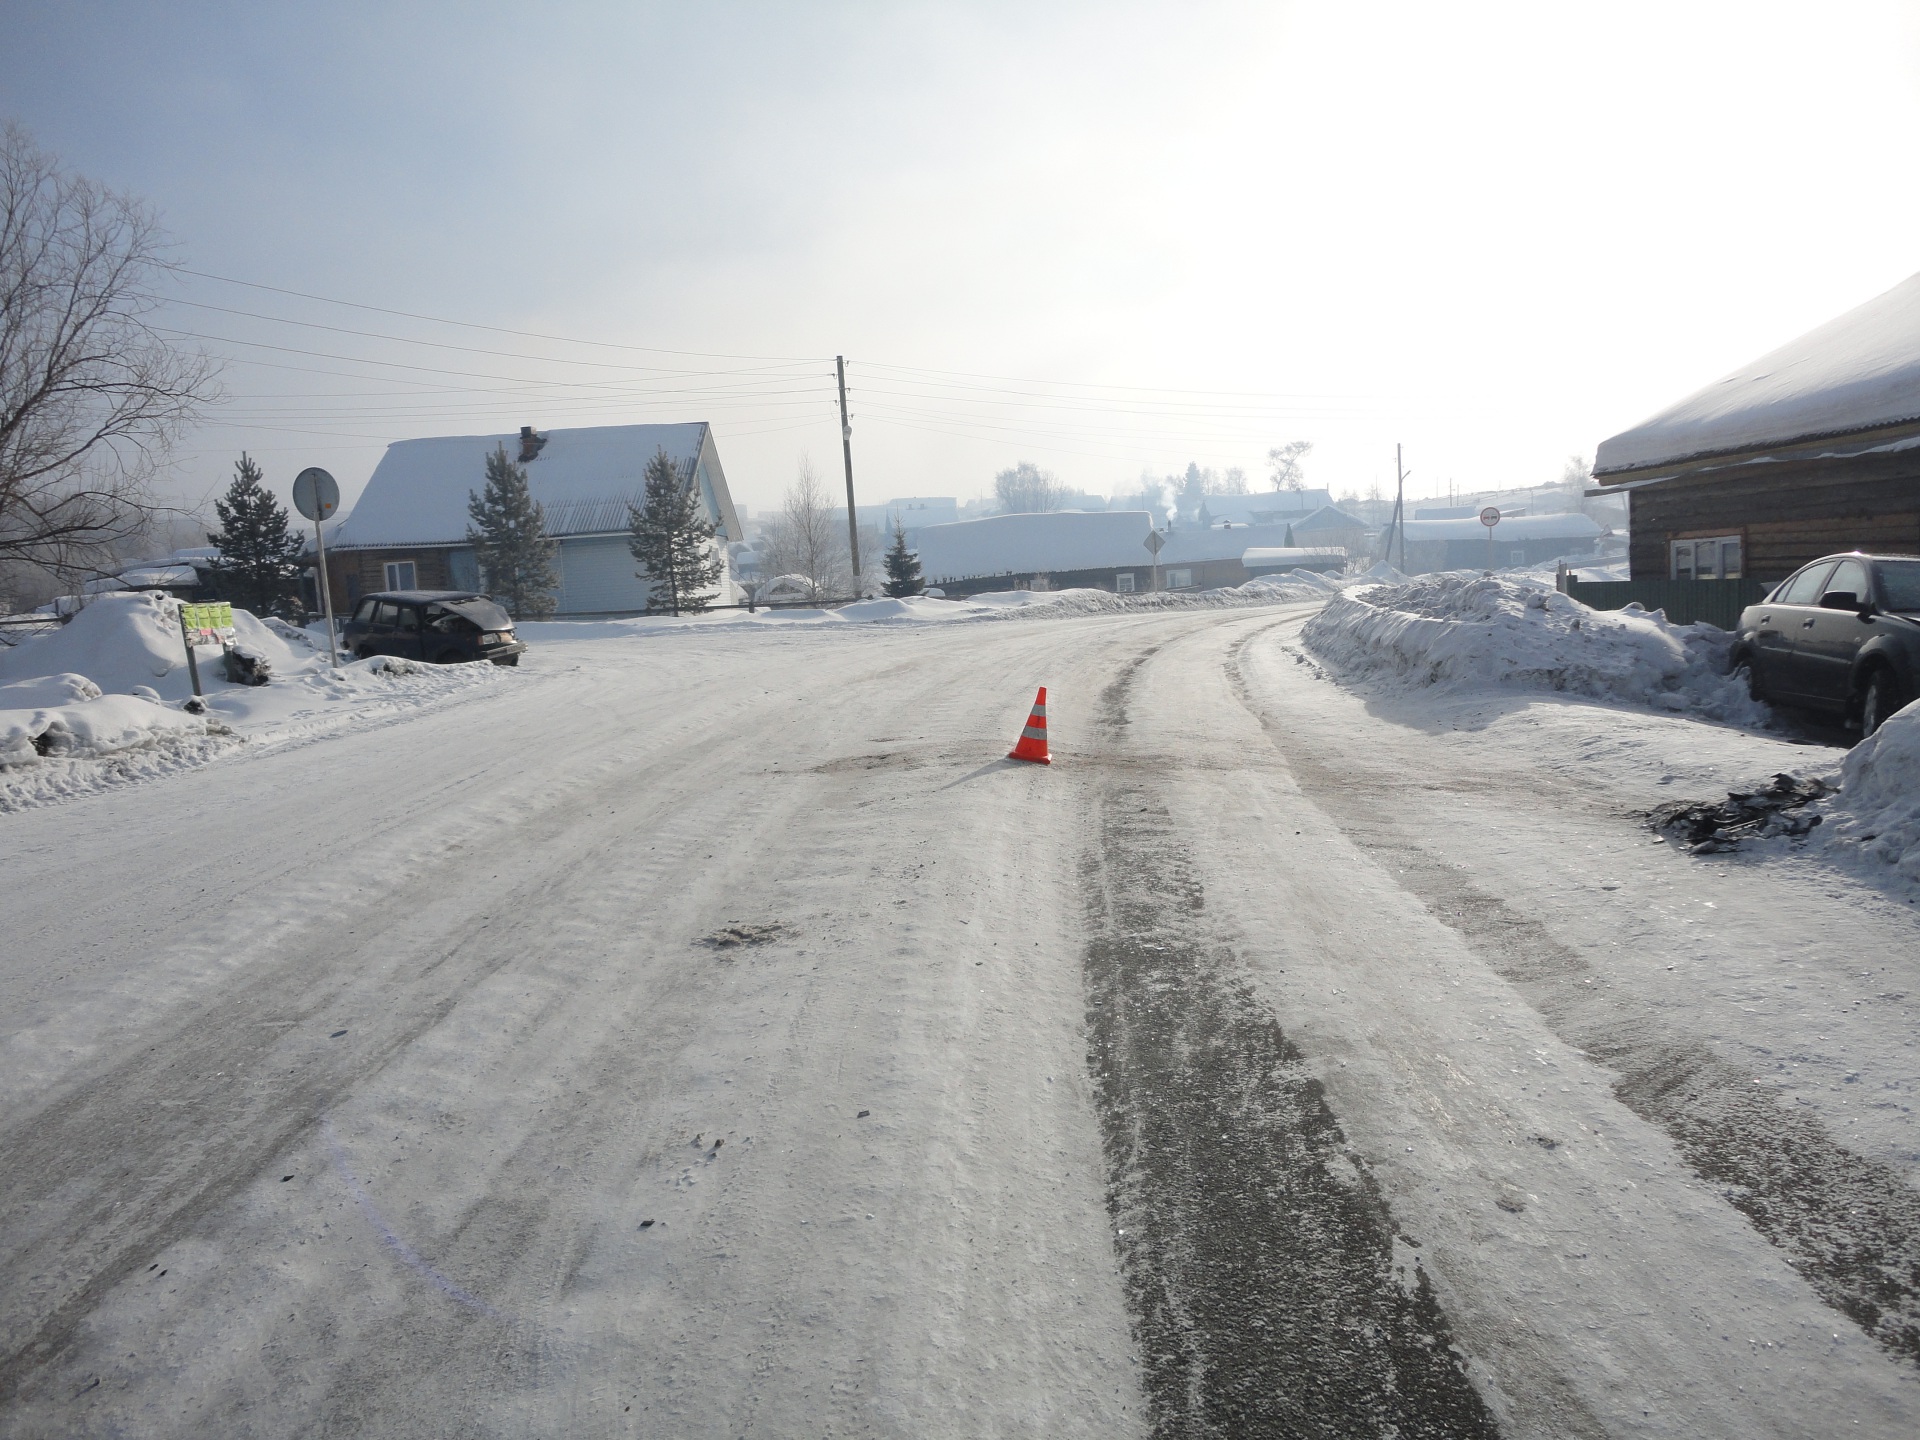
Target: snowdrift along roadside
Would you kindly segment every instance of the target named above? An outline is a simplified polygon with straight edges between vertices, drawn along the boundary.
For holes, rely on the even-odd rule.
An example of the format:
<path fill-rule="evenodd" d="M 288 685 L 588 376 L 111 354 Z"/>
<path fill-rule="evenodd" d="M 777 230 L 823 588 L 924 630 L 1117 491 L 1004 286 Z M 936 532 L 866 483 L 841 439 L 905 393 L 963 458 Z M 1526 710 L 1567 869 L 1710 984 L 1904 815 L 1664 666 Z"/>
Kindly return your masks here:
<path fill-rule="evenodd" d="M 517 631 L 532 644 L 544 639 L 610 638 L 718 629 L 779 629 L 798 626 L 912 625 L 1186 609 L 1221 608 L 1322 600 L 1339 589 L 1339 580 L 1299 570 L 1281 576 L 1264 577 L 1227 589 L 1122 594 L 1091 588 L 1039 591 L 989 592 L 951 599 L 923 596 L 869 599 L 832 608 L 797 607 L 748 612 L 730 610 L 683 616 L 643 616 L 613 620 L 521 622 Z"/>
<path fill-rule="evenodd" d="M 282 743 L 336 732 L 347 726 L 392 719 L 512 674 L 488 663 L 432 667 L 383 657 L 330 667 L 323 639 L 279 621 L 233 612 L 238 643 L 268 660 L 273 679 L 263 687 L 228 682 L 217 647 L 200 647 L 198 654 L 206 713 L 189 715 L 180 707 L 193 695 L 175 599 L 159 591 L 102 595 L 61 627 L 0 652 L 0 813 L 197 765 L 242 742 Z"/>
<path fill-rule="evenodd" d="M 1820 841 L 1829 850 L 1889 865 L 1905 880 L 1920 882 L 1920 704 L 1918 700 L 1888 719 L 1877 732 L 1854 747 L 1843 762 L 1840 794 L 1824 803 Z"/>
<path fill-rule="evenodd" d="M 1414 684 L 1464 688 L 1498 686 L 1552 690 L 1747 725 L 1765 724 L 1769 712 L 1749 697 L 1744 682 L 1728 673 L 1732 635 L 1709 625 L 1672 626 L 1662 615 L 1639 610 L 1597 611 L 1561 593 L 1507 578 L 1447 574 L 1335 597 L 1303 628 L 1303 642 L 1334 669 L 1351 676 L 1380 676 Z"/>

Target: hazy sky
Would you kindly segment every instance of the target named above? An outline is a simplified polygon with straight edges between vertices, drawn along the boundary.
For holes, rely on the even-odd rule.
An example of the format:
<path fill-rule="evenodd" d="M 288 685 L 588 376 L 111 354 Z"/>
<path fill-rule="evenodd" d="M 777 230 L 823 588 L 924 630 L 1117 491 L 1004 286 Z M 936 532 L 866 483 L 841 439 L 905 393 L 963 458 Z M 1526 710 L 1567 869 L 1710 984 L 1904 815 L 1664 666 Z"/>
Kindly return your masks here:
<path fill-rule="evenodd" d="M 92 4 L 3 2 L 0 109 L 78 169 L 156 204 L 192 270 L 313 295 L 566 340 L 465 329 L 190 277 L 163 321 L 229 356 L 228 401 L 179 456 L 172 482 L 193 499 L 222 487 L 245 446 L 283 490 L 302 464 L 326 464 L 353 494 L 392 438 L 634 420 L 711 419 L 738 500 L 775 505 L 802 452 L 838 481 L 831 356 L 849 357 L 860 499 L 986 492 L 996 469 L 1026 458 L 1102 494 L 1189 462 L 1261 476 L 1270 445 L 1310 439 L 1309 483 L 1360 490 L 1392 479 L 1394 443 L 1404 442 L 1414 492 L 1545 482 L 1607 435 L 1920 269 L 1920 10 L 1909 4 L 970 4 Z"/>

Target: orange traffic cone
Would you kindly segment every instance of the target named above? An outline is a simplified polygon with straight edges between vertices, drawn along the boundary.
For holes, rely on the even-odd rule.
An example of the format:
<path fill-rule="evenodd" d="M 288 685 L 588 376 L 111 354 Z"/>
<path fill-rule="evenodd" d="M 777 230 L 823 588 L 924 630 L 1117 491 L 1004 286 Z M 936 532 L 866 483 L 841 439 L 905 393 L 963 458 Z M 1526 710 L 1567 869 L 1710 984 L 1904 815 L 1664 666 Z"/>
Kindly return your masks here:
<path fill-rule="evenodd" d="M 1029 720 L 1014 748 L 1006 758 L 1043 764 L 1051 764 L 1047 741 L 1046 700 L 1046 688 L 1040 686 Z"/>

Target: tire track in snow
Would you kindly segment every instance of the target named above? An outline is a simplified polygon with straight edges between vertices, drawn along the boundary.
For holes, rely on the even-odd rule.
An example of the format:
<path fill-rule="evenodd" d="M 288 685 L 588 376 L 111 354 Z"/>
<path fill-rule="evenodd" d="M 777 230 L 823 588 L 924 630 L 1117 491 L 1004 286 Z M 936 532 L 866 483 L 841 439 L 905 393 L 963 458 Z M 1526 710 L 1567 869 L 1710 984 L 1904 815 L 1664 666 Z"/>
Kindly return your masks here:
<path fill-rule="evenodd" d="M 1243 672 L 1242 655 L 1263 630 L 1243 636 L 1230 651 L 1226 669 L 1232 692 L 1264 728 L 1303 792 L 1389 873 L 1518 990 L 1562 1040 L 1618 1074 L 1613 1093 L 1630 1111 L 1667 1132 L 1687 1164 L 1779 1248 L 1820 1297 L 1895 1356 L 1920 1364 L 1920 1194 L 1893 1168 L 1849 1151 L 1818 1120 L 1783 1109 L 1771 1087 L 1757 1086 L 1751 1073 L 1716 1054 L 1702 1038 L 1674 1029 L 1653 1007 L 1609 986 L 1600 986 L 1587 959 L 1559 941 L 1545 925 L 1471 884 L 1456 866 L 1431 854 L 1392 819 L 1401 779 L 1319 753 L 1257 702 Z"/>
<path fill-rule="evenodd" d="M 1397 1233 L 1378 1184 L 1351 1149 L 1300 1053 L 1253 994 L 1231 949 L 1207 937 L 1206 899 L 1149 780 L 1109 779 L 1094 799 L 1096 844 L 1082 862 L 1089 937 L 1084 954 L 1090 1068 L 1096 1087 L 1109 1173 L 1109 1206 L 1157 1436 L 1496 1436 L 1493 1416 L 1469 1380 L 1412 1238 Z M 1105 693 L 1103 726 L 1112 742 L 1125 734 L 1128 689 L 1152 648 L 1131 661 Z"/>

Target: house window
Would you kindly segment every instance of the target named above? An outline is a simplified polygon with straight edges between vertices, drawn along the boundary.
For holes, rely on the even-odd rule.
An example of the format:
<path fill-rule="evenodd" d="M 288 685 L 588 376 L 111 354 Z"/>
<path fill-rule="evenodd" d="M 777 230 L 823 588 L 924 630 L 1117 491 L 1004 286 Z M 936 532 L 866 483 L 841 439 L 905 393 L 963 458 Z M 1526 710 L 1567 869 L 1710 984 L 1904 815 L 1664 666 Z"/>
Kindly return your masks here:
<path fill-rule="evenodd" d="M 1166 585 L 1168 589 L 1187 588 L 1192 587 L 1192 570 L 1185 568 L 1169 569 L 1166 573 Z"/>
<path fill-rule="evenodd" d="M 1132 572 L 1117 572 L 1116 577 L 1116 592 L 1121 593 L 1134 593 L 1136 589 L 1136 574 Z"/>
<path fill-rule="evenodd" d="M 1743 575 L 1742 539 L 1736 535 L 1670 542 L 1670 577 L 1677 580 L 1694 579 L 1738 578 Z"/>
<path fill-rule="evenodd" d="M 387 562 L 384 567 L 385 573 L 385 588 L 391 591 L 410 590 L 417 588 L 416 582 L 417 574 L 415 561 Z"/>

